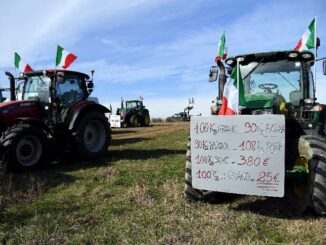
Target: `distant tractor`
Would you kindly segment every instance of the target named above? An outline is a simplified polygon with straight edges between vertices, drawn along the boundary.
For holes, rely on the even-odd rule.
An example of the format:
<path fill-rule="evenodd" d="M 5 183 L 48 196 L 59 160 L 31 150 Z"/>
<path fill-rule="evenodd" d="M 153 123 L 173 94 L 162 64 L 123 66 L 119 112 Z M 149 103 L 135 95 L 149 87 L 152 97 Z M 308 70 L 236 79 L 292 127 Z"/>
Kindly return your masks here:
<path fill-rule="evenodd" d="M 190 112 L 193 108 L 194 102 L 194 98 L 190 99 L 189 97 L 189 102 L 187 107 L 185 108 L 183 112 L 176 113 L 170 117 L 166 118 L 166 121 L 172 121 L 170 122 L 177 121 L 190 121 L 191 116 L 190 113 Z"/>
<path fill-rule="evenodd" d="M 212 108 L 212 114 L 223 117 L 218 115 L 222 105 L 223 90 L 228 72 L 236 68 L 239 61 L 243 82 L 245 105 L 238 110 L 240 115 L 261 115 L 262 120 L 267 114 L 284 114 L 285 122 L 285 195 L 296 210 L 302 212 L 311 209 L 318 214 L 326 214 L 326 107 L 316 101 L 316 89 L 311 68 L 316 62 L 314 54 L 308 51 L 284 51 L 280 52 L 257 53 L 233 57 L 226 59 L 227 69 L 221 61 L 217 61 L 217 66 L 211 68 L 210 80 L 219 80 L 219 94 L 217 102 Z M 196 173 L 191 170 L 196 161 L 191 158 L 191 141 L 189 141 L 187 155 L 185 179 L 185 195 L 192 199 L 204 201 L 208 201 L 212 198 L 223 198 L 223 193 L 193 188 L 192 181 Z M 323 66 L 324 74 L 326 76 L 326 65 L 324 60 Z"/>
<path fill-rule="evenodd" d="M 111 129 L 105 114 L 110 112 L 107 108 L 93 101 L 88 99 L 93 89 L 93 79 L 86 74 L 78 72 L 65 70 L 44 70 L 24 73 L 21 77 L 15 78 L 11 73 L 5 72 L 10 81 L 10 87 L 11 101 L 0 104 L 0 164 L 12 169 L 21 170 L 32 170 L 44 163 L 50 152 L 58 152 L 71 151 L 84 158 L 95 158 L 101 156 L 106 153 L 111 139 Z M 21 86 L 17 96 L 22 100 L 16 100 L 15 85 L 17 80 Z"/>
<path fill-rule="evenodd" d="M 121 107 L 117 109 L 117 115 L 120 115 L 121 119 L 121 125 L 124 127 L 132 127 L 145 126 L 149 126 L 150 122 L 150 117 L 149 110 L 145 108 L 143 104 L 143 100 L 142 99 L 138 100 L 133 100 L 125 101 L 125 104 L 123 100 L 121 102 Z"/>

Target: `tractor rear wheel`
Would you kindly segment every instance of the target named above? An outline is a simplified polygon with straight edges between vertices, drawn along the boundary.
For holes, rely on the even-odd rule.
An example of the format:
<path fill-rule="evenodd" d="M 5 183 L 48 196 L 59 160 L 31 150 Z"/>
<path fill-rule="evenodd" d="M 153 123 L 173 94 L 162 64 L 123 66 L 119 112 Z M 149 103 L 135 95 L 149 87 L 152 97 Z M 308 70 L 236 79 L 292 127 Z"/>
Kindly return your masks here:
<path fill-rule="evenodd" d="M 320 215 L 326 215 L 326 144 L 325 139 L 317 136 L 302 136 L 299 140 L 299 156 L 305 161 L 301 161 L 301 166 L 303 163 L 308 170 L 308 174 L 306 176 L 302 181 L 298 182 L 293 181 L 287 184 L 287 197 L 297 212 L 301 213 L 307 210 L 311 209 L 315 212 Z"/>
<path fill-rule="evenodd" d="M 40 166 L 44 161 L 47 155 L 48 147 L 48 140 L 46 135 L 44 131 L 33 125 L 20 123 L 14 125 L 5 131 L 2 135 L 0 139 L 0 143 L 3 149 L 3 153 L 1 156 L 2 164 L 7 167 L 14 170 L 31 170 L 36 168 Z"/>
<path fill-rule="evenodd" d="M 202 190 L 194 188 L 192 185 L 192 171 L 191 150 L 191 141 L 189 136 L 189 140 L 187 146 L 186 160 L 185 177 L 185 187 L 184 189 L 185 197 L 196 201 L 200 201 L 213 202 L 217 200 L 217 195 L 219 194 L 218 192 Z"/>
<path fill-rule="evenodd" d="M 129 123 L 131 127 L 137 127 L 139 122 L 137 115 L 132 115 L 130 118 Z"/>
<path fill-rule="evenodd" d="M 91 112 L 84 115 L 77 125 L 72 135 L 74 135 L 74 144 L 75 149 L 80 156 L 86 158 L 94 158 L 98 157 L 102 155 L 107 151 L 111 138 L 111 134 L 110 125 L 106 117 L 102 113 L 98 112 Z"/>

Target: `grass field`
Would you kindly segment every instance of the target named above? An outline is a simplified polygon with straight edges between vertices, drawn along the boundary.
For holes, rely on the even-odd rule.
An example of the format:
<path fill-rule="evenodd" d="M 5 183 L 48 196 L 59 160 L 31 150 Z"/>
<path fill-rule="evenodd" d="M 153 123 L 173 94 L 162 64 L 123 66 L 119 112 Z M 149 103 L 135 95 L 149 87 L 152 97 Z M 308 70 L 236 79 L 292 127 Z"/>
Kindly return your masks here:
<path fill-rule="evenodd" d="M 0 214 L 0 242 L 18 244 L 25 243 L 60 244 L 64 243 L 71 244 L 81 243 L 110 244 L 269 244 L 282 243 L 305 244 L 326 244 L 326 219 L 309 216 L 295 216 L 289 213 L 285 203 L 281 199 L 250 197 L 240 197 L 213 204 L 192 202 L 183 197 L 185 157 L 187 138 L 189 131 L 189 125 L 185 123 L 174 124 L 158 125 L 149 128 L 129 129 L 114 129 L 112 145 L 106 156 L 93 162 L 71 160 L 67 157 L 48 164 L 44 169 L 31 173 L 9 174 L 1 177 Z"/>

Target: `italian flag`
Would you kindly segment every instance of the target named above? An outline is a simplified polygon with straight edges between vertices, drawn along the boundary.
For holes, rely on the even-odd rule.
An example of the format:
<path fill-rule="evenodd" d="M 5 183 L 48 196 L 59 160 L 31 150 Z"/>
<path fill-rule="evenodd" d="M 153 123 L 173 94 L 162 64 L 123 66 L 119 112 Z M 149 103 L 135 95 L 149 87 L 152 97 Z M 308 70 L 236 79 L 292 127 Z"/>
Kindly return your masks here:
<path fill-rule="evenodd" d="M 237 114 L 239 105 L 244 105 L 245 103 L 244 91 L 243 82 L 240 70 L 240 68 L 238 69 L 237 66 L 233 68 L 231 75 L 224 87 L 223 96 L 222 106 L 219 112 L 219 115 L 233 115 Z M 239 77 L 238 75 L 238 71 L 239 69 Z M 238 82 L 238 77 L 239 79 L 239 83 Z M 238 83 L 239 87 L 238 89 Z"/>
<path fill-rule="evenodd" d="M 316 32 L 316 18 L 314 18 L 312 22 L 310 24 L 308 28 L 304 33 L 302 37 L 299 41 L 297 45 L 294 50 L 300 51 L 307 50 L 314 48 L 315 48 Z"/>
<path fill-rule="evenodd" d="M 56 66 L 63 67 L 64 69 L 68 68 L 71 64 L 71 63 L 78 57 L 73 54 L 65 50 L 61 47 L 58 45 L 57 49 L 56 62 Z"/>
<path fill-rule="evenodd" d="M 218 44 L 218 54 L 215 59 L 215 62 L 217 62 L 221 60 L 225 60 L 227 56 L 227 48 L 225 46 L 226 39 L 225 36 L 225 32 L 224 32 Z"/>
<path fill-rule="evenodd" d="M 22 72 L 24 73 L 26 72 L 33 71 L 31 67 L 26 63 L 23 61 L 22 60 L 20 56 L 15 52 L 14 55 L 14 62 L 16 69 L 17 69 Z"/>

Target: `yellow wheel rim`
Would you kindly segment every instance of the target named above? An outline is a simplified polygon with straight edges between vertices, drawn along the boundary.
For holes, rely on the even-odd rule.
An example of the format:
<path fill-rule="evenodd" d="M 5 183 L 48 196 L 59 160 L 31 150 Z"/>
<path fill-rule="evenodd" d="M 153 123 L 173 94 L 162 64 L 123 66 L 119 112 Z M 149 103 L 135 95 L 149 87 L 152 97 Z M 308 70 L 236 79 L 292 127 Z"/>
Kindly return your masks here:
<path fill-rule="evenodd" d="M 301 198 L 304 197 L 305 193 L 306 193 L 307 189 L 308 188 L 307 183 L 303 182 L 305 183 L 300 182 L 302 183 L 293 183 L 293 188 L 294 192 L 297 196 Z M 308 160 L 303 156 L 298 156 L 296 160 L 295 161 L 295 165 L 293 166 L 304 166 L 307 170 L 308 168 Z"/>

